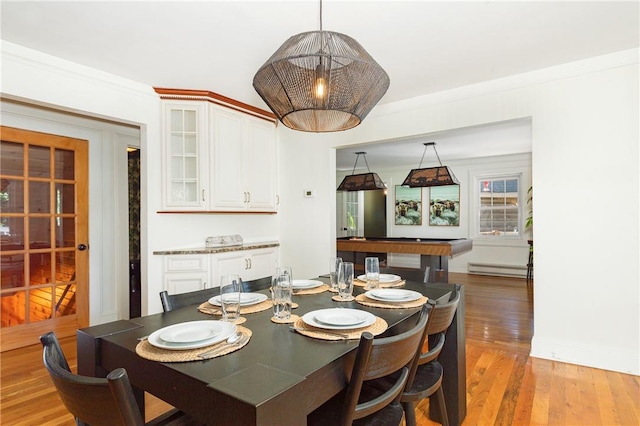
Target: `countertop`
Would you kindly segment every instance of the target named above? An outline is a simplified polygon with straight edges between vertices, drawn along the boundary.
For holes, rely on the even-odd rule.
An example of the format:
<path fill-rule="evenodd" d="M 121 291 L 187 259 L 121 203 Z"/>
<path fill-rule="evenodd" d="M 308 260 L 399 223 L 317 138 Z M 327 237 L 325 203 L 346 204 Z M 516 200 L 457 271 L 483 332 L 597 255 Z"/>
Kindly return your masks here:
<path fill-rule="evenodd" d="M 271 242 L 267 242 L 245 243 L 241 245 L 225 246 L 213 247 L 209 248 L 205 247 L 193 248 L 185 248 L 162 250 L 154 251 L 153 255 L 181 255 L 204 254 L 215 254 L 227 252 L 250 250 L 274 247 L 278 247 L 280 242 L 274 241 Z"/>

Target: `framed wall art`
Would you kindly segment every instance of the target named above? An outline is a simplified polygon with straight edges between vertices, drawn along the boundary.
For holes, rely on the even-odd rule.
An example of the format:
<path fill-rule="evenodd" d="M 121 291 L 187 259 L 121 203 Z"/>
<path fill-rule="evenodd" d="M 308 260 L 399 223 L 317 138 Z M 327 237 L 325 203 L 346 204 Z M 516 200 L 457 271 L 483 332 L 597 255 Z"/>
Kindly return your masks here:
<path fill-rule="evenodd" d="M 434 226 L 459 226 L 460 214 L 460 196 L 459 185 L 449 185 L 445 186 L 430 187 L 429 206 L 429 225 Z"/>
<path fill-rule="evenodd" d="M 395 185 L 395 225 L 422 225 L 422 188 L 411 188 L 399 185 Z"/>

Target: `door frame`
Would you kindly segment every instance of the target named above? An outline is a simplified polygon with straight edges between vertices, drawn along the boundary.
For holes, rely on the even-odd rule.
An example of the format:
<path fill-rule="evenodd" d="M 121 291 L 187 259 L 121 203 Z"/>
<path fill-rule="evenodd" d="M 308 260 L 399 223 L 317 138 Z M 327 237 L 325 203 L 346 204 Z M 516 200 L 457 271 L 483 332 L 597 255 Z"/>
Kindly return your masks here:
<path fill-rule="evenodd" d="M 122 306 L 123 294 L 128 294 L 129 287 L 128 236 L 127 163 L 126 146 L 141 146 L 141 130 L 140 126 L 97 118 L 3 98 L 0 102 L 1 121 L 5 125 L 29 130 L 62 135 L 89 140 L 89 219 L 90 223 L 89 236 L 91 242 L 89 278 L 90 286 L 89 321 L 91 326 L 128 318 L 128 306 Z"/>

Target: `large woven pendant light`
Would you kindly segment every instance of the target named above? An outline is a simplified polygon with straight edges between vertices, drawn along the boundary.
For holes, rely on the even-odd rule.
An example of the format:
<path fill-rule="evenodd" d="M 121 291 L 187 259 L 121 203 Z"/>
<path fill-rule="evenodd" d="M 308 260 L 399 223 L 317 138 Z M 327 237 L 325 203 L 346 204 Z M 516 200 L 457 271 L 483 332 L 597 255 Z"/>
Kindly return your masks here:
<path fill-rule="evenodd" d="M 322 1 L 320 1 L 320 31 L 305 32 L 290 37 L 264 64 L 257 72 L 253 80 L 254 88 L 282 123 L 291 129 L 312 132 L 329 132 L 346 130 L 358 126 L 387 91 L 390 81 L 387 74 L 356 40 L 344 34 L 322 30 Z"/>

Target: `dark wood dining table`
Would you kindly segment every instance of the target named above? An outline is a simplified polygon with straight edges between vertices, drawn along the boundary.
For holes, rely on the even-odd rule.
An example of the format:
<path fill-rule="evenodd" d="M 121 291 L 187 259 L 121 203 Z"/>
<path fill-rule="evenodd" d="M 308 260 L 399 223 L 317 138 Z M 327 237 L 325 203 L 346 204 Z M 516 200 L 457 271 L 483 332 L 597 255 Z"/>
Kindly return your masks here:
<path fill-rule="evenodd" d="M 243 325 L 253 332 L 249 345 L 227 355 L 203 361 L 165 363 L 148 360 L 139 356 L 135 350 L 139 338 L 167 326 L 183 322 L 210 319 L 214 317 L 198 311 L 197 305 L 129 320 L 122 320 L 77 330 L 78 358 L 78 374 L 104 378 L 108 372 L 118 367 L 124 367 L 127 371 L 141 409 L 144 413 L 144 391 L 148 392 L 209 425 L 306 425 L 306 416 L 346 386 L 346 380 L 343 368 L 343 358 L 358 346 L 358 340 L 330 341 L 311 338 L 291 331 L 288 324 L 277 324 L 270 321 L 271 310 L 243 315 L 247 320 Z M 441 359 L 445 372 L 445 395 L 450 423 L 460 425 L 466 413 L 466 385 L 464 341 L 464 314 L 459 310 L 453 325 L 449 331 Z M 339 306 L 366 310 L 385 320 L 389 327 L 384 334 L 394 334 L 414 325 L 419 309 L 386 309 L 367 307 L 355 302 L 336 302 L 331 299 L 333 293 L 328 292 L 312 295 L 294 295 L 292 300 L 300 306 L 292 311 L 299 316 L 314 310 Z M 453 285 L 437 283 L 428 284 L 408 281 L 404 288 L 419 291 L 431 299 L 447 301 Z M 355 287 L 354 294 L 363 292 L 363 288 Z M 327 282 L 327 278 L 321 277 L 317 279 Z"/>

